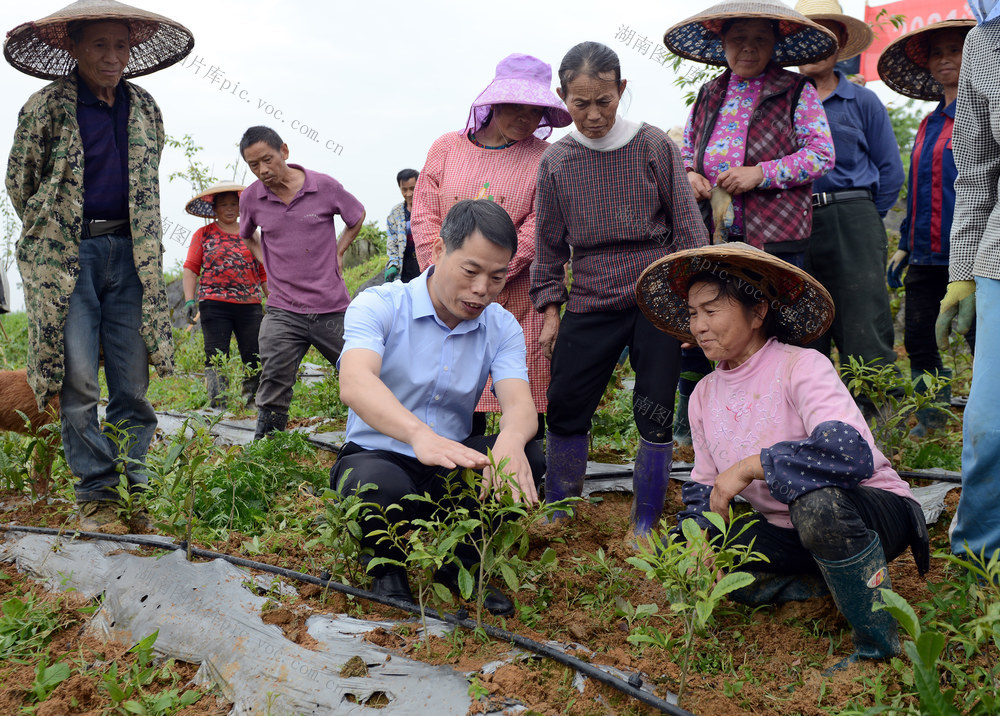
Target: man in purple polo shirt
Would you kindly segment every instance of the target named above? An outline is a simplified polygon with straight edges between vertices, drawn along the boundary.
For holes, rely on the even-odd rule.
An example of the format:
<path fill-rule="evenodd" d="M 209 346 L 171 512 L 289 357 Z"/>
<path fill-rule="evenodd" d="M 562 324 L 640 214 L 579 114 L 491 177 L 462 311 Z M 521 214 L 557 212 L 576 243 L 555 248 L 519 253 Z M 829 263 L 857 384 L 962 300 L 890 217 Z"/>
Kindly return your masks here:
<path fill-rule="evenodd" d="M 247 130 L 240 142 L 241 154 L 258 180 L 245 190 L 240 197 L 240 232 L 250 251 L 264 264 L 269 280 L 267 311 L 260 328 L 261 381 L 257 395 L 258 417 L 255 438 L 286 427 L 298 366 L 311 344 L 335 366 L 344 346 L 344 315 L 350 300 L 340 269 L 344 254 L 361 229 L 366 214 L 363 205 L 334 178 L 286 162 L 290 152 L 275 130 L 257 125 Z M 348 227 L 337 238 L 335 218 L 339 214 Z M 253 235 L 260 228 L 259 238 Z"/>

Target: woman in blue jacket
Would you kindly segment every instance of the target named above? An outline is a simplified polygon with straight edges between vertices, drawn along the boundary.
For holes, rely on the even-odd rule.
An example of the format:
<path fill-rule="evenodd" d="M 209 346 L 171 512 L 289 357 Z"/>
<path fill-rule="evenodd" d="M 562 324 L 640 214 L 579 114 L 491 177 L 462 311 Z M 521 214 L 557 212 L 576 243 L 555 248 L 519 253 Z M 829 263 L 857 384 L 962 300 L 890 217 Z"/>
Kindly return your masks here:
<path fill-rule="evenodd" d="M 926 374 L 950 377 L 952 372 L 944 368 L 935 338 L 934 325 L 948 284 L 949 242 L 955 199 L 954 183 L 957 173 L 952 150 L 952 132 L 964 37 L 975 24 L 975 20 L 948 20 L 929 25 L 904 35 L 887 47 L 878 62 L 879 75 L 890 88 L 908 97 L 939 102 L 938 106 L 921 122 L 914 142 L 909 169 L 906 216 L 901 226 L 898 249 L 890 260 L 887 277 L 891 288 L 905 287 L 905 346 L 910 359 L 912 380 L 916 381 Z M 945 412 L 929 408 L 917 412 L 917 425 L 911 432 L 912 437 L 922 437 L 931 429 L 943 427 L 947 419 Z M 950 402 L 950 388 L 946 388 L 937 396 L 940 402 Z M 974 347 L 974 327 L 966 336 L 970 348 Z M 921 380 L 916 389 L 926 389 Z M 901 274 L 908 263 L 905 279 Z"/>

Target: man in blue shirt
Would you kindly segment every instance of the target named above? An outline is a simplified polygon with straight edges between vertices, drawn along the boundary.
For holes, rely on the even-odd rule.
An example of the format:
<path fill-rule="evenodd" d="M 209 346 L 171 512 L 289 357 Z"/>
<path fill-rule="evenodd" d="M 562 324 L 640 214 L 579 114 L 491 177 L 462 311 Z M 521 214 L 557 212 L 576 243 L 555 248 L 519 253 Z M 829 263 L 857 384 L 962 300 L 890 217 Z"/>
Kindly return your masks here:
<path fill-rule="evenodd" d="M 842 366 L 847 364 L 849 355 L 869 363 L 878 359 L 882 366 L 896 363 L 893 325 L 884 275 L 887 258 L 887 236 L 882 220 L 893 206 L 904 180 L 899 148 L 886 109 L 872 91 L 851 82 L 835 67 L 837 62 L 861 51 L 871 42 L 871 30 L 864 23 L 839 13 L 839 4 L 830 2 L 832 12 L 815 13 L 816 3 L 810 3 L 809 17 L 836 34 L 841 50 L 825 60 L 798 68 L 814 80 L 823 103 L 834 141 L 836 160 L 833 170 L 813 183 L 813 226 L 807 249 L 806 270 L 819 279 L 834 299 L 836 316 L 829 332 L 811 346 L 829 355 L 831 342 L 837 346 Z"/>
<path fill-rule="evenodd" d="M 458 467 L 484 471 L 484 491 L 504 488 L 505 482 L 491 471 L 485 452 L 490 448 L 497 463 L 507 457 L 514 497 L 529 504 L 537 502 L 536 487 L 544 471 L 544 457 L 533 439 L 537 429 L 537 417 L 528 382 L 523 331 L 512 314 L 493 302 L 505 284 L 508 264 L 516 250 L 517 236 L 511 219 L 499 205 L 487 200 L 466 200 L 453 205 L 433 246 L 434 265 L 409 283 L 395 282 L 368 289 L 353 300 L 345 315 L 345 343 L 339 363 L 341 399 L 349 408 L 346 441 L 331 472 L 331 484 L 347 495 L 370 483 L 376 486 L 363 496 L 386 510 L 391 505 L 400 505 L 385 516 L 398 523 L 429 516 L 421 504 L 403 499 L 405 495 L 427 493 L 437 501 L 446 495 L 446 476 Z M 499 435 L 470 437 L 473 412 L 490 374 L 502 412 Z M 371 569 L 375 594 L 413 602 L 405 569 L 381 564 Z M 370 533 L 385 528 L 381 519 L 371 514 L 363 523 L 362 545 L 377 557 L 406 558 L 398 548 L 379 541 Z M 513 612 L 512 602 L 490 586 L 484 604 L 494 615 Z M 450 565 L 435 576 L 438 582 L 455 587 L 457 567 Z M 456 554 L 468 568 L 478 561 L 470 545 L 461 545 Z"/>

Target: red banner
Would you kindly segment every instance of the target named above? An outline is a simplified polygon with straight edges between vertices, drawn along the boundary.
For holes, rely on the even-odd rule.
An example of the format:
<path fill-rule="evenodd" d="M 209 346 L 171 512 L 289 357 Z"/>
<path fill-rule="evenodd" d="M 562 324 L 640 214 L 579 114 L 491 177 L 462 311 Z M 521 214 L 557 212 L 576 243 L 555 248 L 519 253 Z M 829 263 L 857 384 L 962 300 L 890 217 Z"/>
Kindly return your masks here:
<path fill-rule="evenodd" d="M 878 77 L 877 64 L 881 52 L 892 42 L 901 36 L 909 32 L 943 20 L 969 18 L 974 17 L 966 4 L 963 0 L 899 0 L 887 4 L 865 8 L 865 21 L 873 27 L 875 34 L 875 39 L 871 46 L 861 55 L 861 74 L 870 81 Z M 897 28 L 890 19 L 897 15 L 904 16 L 903 23 Z"/>

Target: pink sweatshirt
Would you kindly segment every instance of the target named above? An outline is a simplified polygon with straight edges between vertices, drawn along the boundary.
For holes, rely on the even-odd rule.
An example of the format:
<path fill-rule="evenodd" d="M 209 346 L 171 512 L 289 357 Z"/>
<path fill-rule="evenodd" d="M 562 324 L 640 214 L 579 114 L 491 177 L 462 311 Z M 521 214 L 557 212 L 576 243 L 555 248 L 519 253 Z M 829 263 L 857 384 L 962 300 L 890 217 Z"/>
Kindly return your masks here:
<path fill-rule="evenodd" d="M 689 413 L 695 457 L 692 479 L 710 487 L 717 476 L 744 457 L 755 455 L 779 442 L 806 440 L 819 423 L 839 420 L 855 428 L 871 448 L 875 473 L 860 483 L 915 500 L 908 484 L 901 478 L 876 446 L 868 425 L 829 359 L 814 350 L 787 345 L 772 338 L 755 355 L 737 368 L 728 369 L 724 361 L 698 383 L 690 400 Z M 756 480 L 740 494 L 774 526 L 791 529 L 788 506 L 772 497 L 764 480 Z"/>

